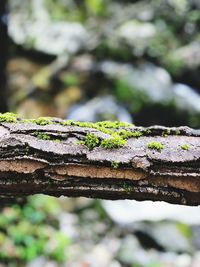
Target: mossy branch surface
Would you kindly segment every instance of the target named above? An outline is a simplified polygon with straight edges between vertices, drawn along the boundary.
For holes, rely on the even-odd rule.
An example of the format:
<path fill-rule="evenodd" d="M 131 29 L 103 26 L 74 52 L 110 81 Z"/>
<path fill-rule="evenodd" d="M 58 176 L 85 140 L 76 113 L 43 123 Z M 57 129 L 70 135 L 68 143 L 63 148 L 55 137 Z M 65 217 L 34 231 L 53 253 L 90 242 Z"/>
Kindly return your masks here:
<path fill-rule="evenodd" d="M 123 122 L 111 122 L 107 121 L 94 123 L 63 120 L 56 118 L 44 117 L 36 119 L 24 119 L 13 113 L 5 113 L 0 115 L 0 197 L 13 197 L 40 193 L 58 196 L 62 195 L 69 196 L 80 196 L 110 199 L 160 200 L 187 205 L 200 205 L 200 130 L 195 130 L 187 127 L 169 128 L 161 126 L 143 127 L 137 127 L 131 124 Z"/>

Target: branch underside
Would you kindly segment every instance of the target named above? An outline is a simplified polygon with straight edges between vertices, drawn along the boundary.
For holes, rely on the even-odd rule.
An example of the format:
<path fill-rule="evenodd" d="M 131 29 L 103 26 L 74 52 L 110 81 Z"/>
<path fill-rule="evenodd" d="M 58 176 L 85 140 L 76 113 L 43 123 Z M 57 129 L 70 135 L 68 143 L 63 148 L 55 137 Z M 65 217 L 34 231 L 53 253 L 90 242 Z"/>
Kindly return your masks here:
<path fill-rule="evenodd" d="M 123 129 L 132 132 L 141 132 L 140 136 L 128 138 L 125 145 L 115 148 L 108 149 L 99 145 L 91 149 L 78 141 L 83 141 L 88 134 L 96 135 L 100 141 L 107 140 L 110 135 L 97 129 L 75 126 L 62 126 L 60 122 L 47 125 L 38 125 L 30 122 L 0 123 L 0 197 L 15 197 L 40 193 L 56 196 L 80 197 L 78 196 L 107 199 L 128 199 L 162 201 L 186 205 L 200 205 L 200 131 L 191 129 L 187 127 L 171 128 L 156 126 L 147 128 L 139 127 L 120 127 L 115 130 L 116 134 Z M 149 147 L 152 142 L 162 143 L 162 149 Z"/>

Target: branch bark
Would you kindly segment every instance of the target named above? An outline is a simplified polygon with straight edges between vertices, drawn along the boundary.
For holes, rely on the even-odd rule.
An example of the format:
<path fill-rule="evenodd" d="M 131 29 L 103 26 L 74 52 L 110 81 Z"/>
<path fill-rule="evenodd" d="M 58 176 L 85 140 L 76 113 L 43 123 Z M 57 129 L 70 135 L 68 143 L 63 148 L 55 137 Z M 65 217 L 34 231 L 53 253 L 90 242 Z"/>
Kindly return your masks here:
<path fill-rule="evenodd" d="M 139 131 L 143 135 L 138 138 L 134 137 L 127 140 L 127 144 L 120 148 L 106 149 L 100 146 L 90 150 L 84 145 L 76 142 L 84 139 L 88 133 L 98 136 L 99 140 L 105 140 L 111 136 L 97 129 L 77 126 L 63 126 L 61 120 L 53 118 L 53 123 L 46 125 L 39 125 L 33 122 L 24 122 L 19 120 L 15 123 L 0 122 L 0 197 L 13 197 L 41 193 L 58 197 L 62 195 L 73 197 L 80 196 L 107 199 L 128 199 L 160 201 L 188 205 L 200 205 L 200 130 L 194 130 L 188 127 L 170 128 L 159 126 L 154 126 L 147 128 L 133 126 L 128 128 L 124 127 L 114 130 L 118 132 L 125 129 L 131 132 Z M 149 144 L 153 141 L 163 144 L 163 150 L 151 149 Z"/>

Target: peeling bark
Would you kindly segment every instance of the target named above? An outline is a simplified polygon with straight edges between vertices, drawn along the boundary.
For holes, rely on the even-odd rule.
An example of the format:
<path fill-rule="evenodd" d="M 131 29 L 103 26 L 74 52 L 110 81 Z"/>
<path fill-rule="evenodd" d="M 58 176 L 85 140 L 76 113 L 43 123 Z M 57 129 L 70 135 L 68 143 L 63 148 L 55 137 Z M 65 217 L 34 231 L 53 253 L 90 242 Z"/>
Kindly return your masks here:
<path fill-rule="evenodd" d="M 161 201 L 186 205 L 200 205 L 200 130 L 194 130 L 188 127 L 170 128 L 154 126 L 147 128 L 131 126 L 128 131 L 139 131 L 143 133 L 142 137 L 128 139 L 126 145 L 120 148 L 106 149 L 99 146 L 91 150 L 77 142 L 84 139 L 87 133 L 96 134 L 102 141 L 110 136 L 96 129 L 76 126 L 62 126 L 59 119 L 54 123 L 42 126 L 30 122 L 0 123 L 0 197 L 14 197 L 41 193 L 59 197 L 60 195 L 77 197 L 81 196 L 106 199 L 129 199 Z M 164 147 L 161 151 L 148 148 L 148 142 L 156 141 L 162 143 Z M 45 140 L 38 138 L 38 133 L 48 135 L 51 140 Z M 180 148 L 187 143 L 188 149 Z M 116 130 L 126 129 L 125 127 Z"/>

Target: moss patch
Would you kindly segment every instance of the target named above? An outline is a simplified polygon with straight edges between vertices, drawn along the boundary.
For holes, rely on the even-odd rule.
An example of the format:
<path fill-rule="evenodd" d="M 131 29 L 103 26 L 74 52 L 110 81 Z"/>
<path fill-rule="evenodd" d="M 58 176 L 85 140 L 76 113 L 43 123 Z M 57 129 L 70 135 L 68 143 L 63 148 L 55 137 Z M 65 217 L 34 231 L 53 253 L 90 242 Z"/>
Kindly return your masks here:
<path fill-rule="evenodd" d="M 7 113 L 0 113 L 0 122 L 4 122 L 13 123 L 17 122 L 17 120 L 18 116 L 16 114 L 9 112 L 5 112 Z"/>
<path fill-rule="evenodd" d="M 129 183 L 125 182 L 123 184 L 123 188 L 125 191 L 125 192 L 129 193 L 133 191 L 133 189 L 131 185 Z"/>
<path fill-rule="evenodd" d="M 91 150 L 100 145 L 100 141 L 98 137 L 96 135 L 92 134 L 89 134 L 89 132 L 86 136 L 84 141 L 80 141 L 79 144 L 82 144 L 86 146 Z"/>
<path fill-rule="evenodd" d="M 190 148 L 191 147 L 187 144 L 183 144 L 182 146 L 181 144 L 181 149 L 185 150 L 189 150 Z"/>
<path fill-rule="evenodd" d="M 151 141 L 153 142 L 148 143 L 147 147 L 150 149 L 155 149 L 153 150 L 161 151 L 164 147 L 165 146 L 161 143 L 156 141 Z"/>
<path fill-rule="evenodd" d="M 125 130 L 121 130 L 119 133 L 120 137 L 127 140 L 128 139 L 133 137 L 137 138 L 142 136 L 144 134 L 142 132 L 138 131 L 133 132 Z"/>
<path fill-rule="evenodd" d="M 111 162 L 111 167 L 115 169 L 119 168 L 119 163 L 114 161 Z"/>
<path fill-rule="evenodd" d="M 122 139 L 120 136 L 116 135 L 116 136 L 109 138 L 105 139 L 101 142 L 101 146 L 106 149 L 120 148 L 121 147 L 125 146 L 127 142 L 125 141 L 127 140 Z"/>
<path fill-rule="evenodd" d="M 51 140 L 51 137 L 48 135 L 43 133 L 37 132 L 32 133 L 35 134 L 33 135 L 40 139 L 45 140 Z"/>
<path fill-rule="evenodd" d="M 171 132 L 170 129 L 165 129 L 167 130 L 163 131 L 162 136 L 164 137 L 168 137 L 169 136 Z"/>
<path fill-rule="evenodd" d="M 48 125 L 53 123 L 51 119 L 52 118 L 46 117 L 39 117 L 41 118 L 30 120 L 30 121 L 38 125 L 45 126 L 43 125 Z"/>

